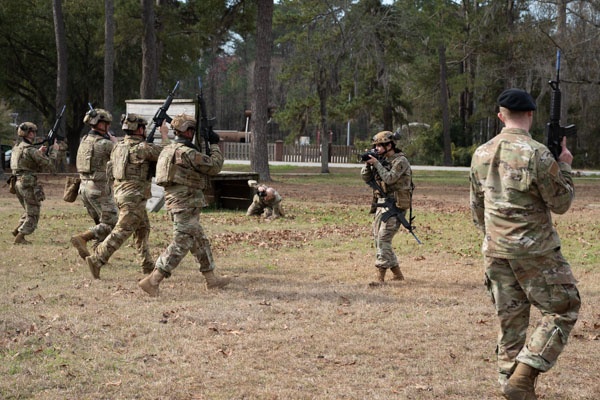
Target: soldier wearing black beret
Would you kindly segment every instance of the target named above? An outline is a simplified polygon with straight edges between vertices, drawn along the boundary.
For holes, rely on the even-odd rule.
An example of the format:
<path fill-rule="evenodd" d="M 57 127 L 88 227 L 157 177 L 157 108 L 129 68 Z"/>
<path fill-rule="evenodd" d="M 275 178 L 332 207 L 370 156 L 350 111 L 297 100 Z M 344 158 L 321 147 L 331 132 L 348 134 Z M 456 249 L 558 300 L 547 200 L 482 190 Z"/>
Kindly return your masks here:
<path fill-rule="evenodd" d="M 511 88 L 506 90 L 502 92 L 498 98 L 498 106 L 506 108 L 512 111 L 535 111 L 537 107 L 535 102 L 531 95 L 525 91 L 515 88 Z"/>
<path fill-rule="evenodd" d="M 475 151 L 472 158 L 470 177 L 470 191 L 471 209 L 474 223 L 482 231 L 485 280 L 496 310 L 499 332 L 496 348 L 499 384 L 503 396 L 510 400 L 537 399 L 535 388 L 536 377 L 554 366 L 578 317 L 580 300 L 575 278 L 569 264 L 561 253 L 561 243 L 550 213 L 562 214 L 568 211 L 573 199 L 574 189 L 571 173 L 572 155 L 566 146 L 566 136 L 562 143 L 562 151 L 557 161 L 545 145 L 534 140 L 530 133 L 536 104 L 531 95 L 523 90 L 512 88 L 502 92 L 497 100 L 499 107 L 498 117 L 504 126 L 500 133 Z M 543 316 L 537 327 L 528 333 L 532 305 L 540 310 Z"/>

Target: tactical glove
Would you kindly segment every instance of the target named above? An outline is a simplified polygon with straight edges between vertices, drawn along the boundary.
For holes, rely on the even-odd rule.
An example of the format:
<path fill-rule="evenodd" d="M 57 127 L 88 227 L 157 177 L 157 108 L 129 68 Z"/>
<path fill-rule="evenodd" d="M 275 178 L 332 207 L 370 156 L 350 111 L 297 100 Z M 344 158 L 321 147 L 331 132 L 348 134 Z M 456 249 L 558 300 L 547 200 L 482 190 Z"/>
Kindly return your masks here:
<path fill-rule="evenodd" d="M 218 134 L 211 129 L 210 129 L 208 137 L 208 140 L 210 144 L 218 144 L 220 140 L 220 138 Z"/>

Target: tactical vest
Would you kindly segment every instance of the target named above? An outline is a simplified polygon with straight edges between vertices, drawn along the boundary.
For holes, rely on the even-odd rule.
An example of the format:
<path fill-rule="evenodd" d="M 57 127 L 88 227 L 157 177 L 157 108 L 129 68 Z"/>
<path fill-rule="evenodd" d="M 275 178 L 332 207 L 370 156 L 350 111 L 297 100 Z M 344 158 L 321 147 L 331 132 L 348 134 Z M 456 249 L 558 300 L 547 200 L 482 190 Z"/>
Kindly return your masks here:
<path fill-rule="evenodd" d="M 144 160 L 137 157 L 135 151 L 137 149 L 137 145 L 133 147 L 124 142 L 119 142 L 114 148 L 111 154 L 112 172 L 114 178 L 120 180 L 148 180 L 149 176 L 148 171 L 149 167 L 149 163 Z"/>
<path fill-rule="evenodd" d="M 207 186 L 207 179 L 206 175 L 187 167 L 183 161 L 182 156 L 186 151 L 185 145 L 181 144 L 176 144 L 165 147 L 162 151 L 157 163 L 156 174 L 156 183 L 164 187 L 175 184 L 179 184 L 187 186 L 193 189 L 197 189 L 204 190 Z"/>
<path fill-rule="evenodd" d="M 93 173 L 100 170 L 101 171 L 105 169 L 105 166 L 98 157 L 94 158 L 94 147 L 97 142 L 104 139 L 102 136 L 88 134 L 84 137 L 79 146 L 76 159 L 76 168 L 79 173 Z"/>
<path fill-rule="evenodd" d="M 410 174 L 401 176 L 399 180 L 392 185 L 388 185 L 384 183 L 378 175 L 376 179 L 385 192 L 389 194 L 394 196 L 397 207 L 401 209 L 409 209 L 411 206 L 411 200 L 413 188 L 412 177 Z M 396 156 L 397 157 L 405 156 L 404 153 L 397 153 Z"/>
<path fill-rule="evenodd" d="M 396 206 L 401 209 L 409 209 L 411 206 L 411 200 L 413 188 L 412 177 L 410 176 L 403 176 L 399 181 L 398 189 L 394 190 L 394 195 L 396 202 Z"/>
<path fill-rule="evenodd" d="M 10 163 L 10 167 L 13 173 L 17 172 L 23 172 L 25 171 L 34 172 L 38 170 L 38 167 L 36 163 L 32 158 L 27 156 L 27 149 L 32 145 L 25 142 L 21 142 L 16 146 L 14 146 L 12 150 Z"/>

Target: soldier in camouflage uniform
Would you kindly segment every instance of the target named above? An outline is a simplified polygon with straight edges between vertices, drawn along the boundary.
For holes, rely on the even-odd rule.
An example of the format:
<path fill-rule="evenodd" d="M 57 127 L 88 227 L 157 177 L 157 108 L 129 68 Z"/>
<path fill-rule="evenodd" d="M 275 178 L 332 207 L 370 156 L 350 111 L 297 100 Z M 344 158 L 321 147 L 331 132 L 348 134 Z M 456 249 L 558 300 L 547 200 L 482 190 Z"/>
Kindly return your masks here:
<path fill-rule="evenodd" d="M 408 160 L 403 152 L 396 147 L 393 133 L 389 131 L 381 131 L 374 136 L 372 143 L 379 157 L 370 156 L 361 170 L 362 181 L 368 182 L 374 179 L 385 192 L 375 191 L 374 196 L 378 198 L 378 203 L 384 203 L 386 196 L 393 196 L 397 207 L 404 212 L 411 207 L 410 201 L 412 190 L 412 171 Z M 371 286 L 378 286 L 384 283 L 386 271 L 390 269 L 393 274 L 393 280 L 402 281 L 404 277 L 400 269 L 397 257 L 393 250 L 392 242 L 402 223 L 397 216 L 392 216 L 386 221 L 382 221 L 383 214 L 388 211 L 388 207 L 377 207 L 373 225 L 373 233 L 377 250 L 375 266 L 377 270 L 376 282 L 371 282 Z"/>
<path fill-rule="evenodd" d="M 90 255 L 85 243 L 93 239 L 100 243 L 106 238 L 117 222 L 118 214 L 112 191 L 112 184 L 108 179 L 107 166 L 112 151 L 117 139 L 109 133 L 109 128 L 112 121 L 112 116 L 108 111 L 101 109 L 94 109 L 87 112 L 84 118 L 84 122 L 93 128 L 82 139 L 77 154 L 76 162 L 81 181 L 79 194 L 86 209 L 96 225 L 86 231 L 71 237 L 71 242 L 83 260 Z"/>
<path fill-rule="evenodd" d="M 166 250 L 157 259 L 154 270 L 150 275 L 139 282 L 139 286 L 152 297 L 158 296 L 160 282 L 171 274 L 188 252 L 192 253 L 200 265 L 200 270 L 205 278 L 208 289 L 225 287 L 229 282 L 230 278 L 217 278 L 214 273 L 215 266 L 209 242 L 199 222 L 200 208 L 207 206 L 203 192 L 208 183 L 208 176 L 217 175 L 221 170 L 223 163 L 223 157 L 218 145 L 219 137 L 213 130 L 209 131 L 210 156 L 203 153 L 192 143 L 196 127 L 196 121 L 193 116 L 182 114 L 174 117 L 171 124 L 177 136 L 173 143 L 166 146 L 160 154 L 157 165 L 156 183 L 165 187 L 165 201 L 166 207 L 173 221 L 173 240 Z"/>
<path fill-rule="evenodd" d="M 54 144 L 48 158 L 45 154 L 47 147 L 43 146 L 38 149 L 33 146 L 37 131 L 37 126 L 30 122 L 24 122 L 18 126 L 18 136 L 22 138 L 21 142 L 13 147 L 10 163 L 12 171 L 12 177 L 15 193 L 25 211 L 20 218 L 18 226 L 12 232 L 15 244 L 32 244 L 24 237 L 33 233 L 37 227 L 40 213 L 41 203 L 45 198 L 44 190 L 38 182 L 36 173 L 46 170 L 50 172 L 54 170 L 54 163 L 58 146 Z"/>
<path fill-rule="evenodd" d="M 65 138 L 60 138 L 55 142 L 59 145 L 56 160 L 56 172 L 63 173 L 67 171 L 67 156 L 66 156 L 68 149 L 68 144 Z"/>
<path fill-rule="evenodd" d="M 562 255 L 560 240 L 552 222 L 551 213 L 563 214 L 569 209 L 574 195 L 571 167 L 572 156 L 563 139 L 561 155 L 556 161 L 546 146 L 532 139 L 529 132 L 536 107 L 534 100 L 528 93 L 518 89 L 507 89 L 498 98 L 500 109 L 498 117 L 505 125 L 500 134 L 478 148 L 472 157 L 470 200 L 474 223 L 484 234 L 483 249 L 486 285 L 494 302 L 500 325 L 497 347 L 499 381 L 503 395 L 508 399 L 537 399 L 535 392 L 535 380 L 539 373 L 548 371 L 555 363 L 566 344 L 569 335 L 578 317 L 580 299 L 571 267 Z M 542 319 L 527 341 L 526 337 L 532 303 L 542 314 Z"/>
<path fill-rule="evenodd" d="M 257 193 L 254 195 L 252 204 L 249 206 L 246 216 L 261 215 L 270 220 L 285 216 L 284 215 L 283 210 L 281 206 L 282 198 L 276 190 L 263 184 L 257 185 L 256 181 L 251 180 L 248 184 L 252 187 L 256 187 Z"/>
<path fill-rule="evenodd" d="M 144 273 L 150 274 L 154 268 L 154 262 L 150 254 L 148 244 L 148 238 L 150 231 L 150 224 L 146 208 L 146 202 L 151 196 L 151 183 L 152 175 L 149 171 L 150 162 L 156 162 L 163 147 L 146 142 L 145 138 L 147 121 L 134 114 L 126 114 L 121 121 L 123 130 L 126 134 L 124 140 L 117 143 L 111 153 L 111 164 L 114 181 L 114 197 L 119 210 L 119 216 L 116 225 L 108 236 L 94 250 L 92 255 L 85 259 L 94 278 L 99 279 L 101 267 L 106 264 L 114 252 L 133 234 L 135 248 Z M 167 140 L 168 127 L 164 124 L 161 128 L 162 144 L 166 144 Z"/>

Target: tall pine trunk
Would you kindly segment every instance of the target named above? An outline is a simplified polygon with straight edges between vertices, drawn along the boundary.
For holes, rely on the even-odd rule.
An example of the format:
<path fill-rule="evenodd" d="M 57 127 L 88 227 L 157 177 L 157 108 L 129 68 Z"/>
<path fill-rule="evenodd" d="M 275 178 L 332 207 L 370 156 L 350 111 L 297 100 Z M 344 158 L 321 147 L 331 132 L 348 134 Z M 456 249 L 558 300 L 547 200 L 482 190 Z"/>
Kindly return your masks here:
<path fill-rule="evenodd" d="M 114 85 L 114 60 L 115 56 L 114 49 L 114 35 L 115 31 L 114 16 L 114 0 L 105 0 L 105 42 L 104 65 L 104 108 L 113 114 L 114 102 L 114 95 L 113 91 Z"/>
<path fill-rule="evenodd" d="M 142 12 L 143 33 L 142 44 L 142 76 L 140 86 L 140 97 L 144 99 L 150 99 L 154 97 L 156 90 L 156 85 L 158 76 L 156 40 L 155 19 L 154 0 L 141 0 Z"/>
<path fill-rule="evenodd" d="M 261 181 L 271 181 L 269 168 L 268 157 L 267 135 L 268 129 L 268 110 L 270 79 L 270 72 L 272 49 L 272 36 L 273 0 L 257 0 L 258 7 L 257 12 L 256 58 L 254 70 L 254 94 L 252 104 L 252 132 L 251 155 L 251 166 L 254 171 L 258 173 Z"/>
<path fill-rule="evenodd" d="M 442 43 L 438 49 L 439 54 L 440 74 L 440 105 L 442 112 L 443 142 L 443 162 L 445 166 L 452 166 L 450 126 L 449 106 L 448 103 L 449 99 L 448 90 L 447 76 L 446 53 L 446 48 Z"/>
<path fill-rule="evenodd" d="M 67 100 L 68 68 L 68 56 L 64 18 L 62 8 L 62 0 L 53 0 L 53 13 L 55 36 L 57 55 L 57 68 L 56 89 L 55 108 L 57 114 L 64 104 L 65 105 Z M 68 138 L 70 154 L 76 154 L 78 143 L 77 131 L 72 135 L 64 134 Z M 66 117 L 61 120 L 58 132 L 64 132 L 66 128 Z M 74 164 L 74 157 L 71 157 L 71 164 Z M 54 121 L 50 120 L 48 124 L 53 124 Z"/>

